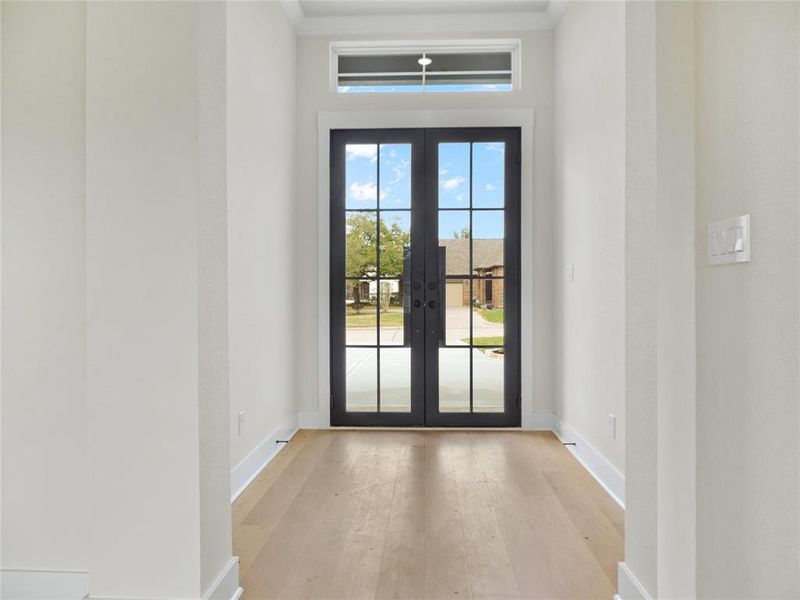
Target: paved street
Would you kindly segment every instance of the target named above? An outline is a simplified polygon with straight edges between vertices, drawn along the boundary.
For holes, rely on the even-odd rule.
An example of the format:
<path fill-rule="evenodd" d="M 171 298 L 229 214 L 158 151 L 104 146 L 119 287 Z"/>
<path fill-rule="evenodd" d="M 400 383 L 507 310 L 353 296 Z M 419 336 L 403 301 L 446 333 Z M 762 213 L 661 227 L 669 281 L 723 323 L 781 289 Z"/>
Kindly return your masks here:
<path fill-rule="evenodd" d="M 449 345 L 464 345 L 463 340 L 469 338 L 469 320 L 470 308 L 466 306 L 446 308 L 445 317 L 445 324 L 446 340 Z M 503 336 L 504 328 L 503 323 L 492 323 L 483 318 L 479 313 L 474 312 L 473 325 L 474 337 L 494 337 Z M 351 327 L 347 329 L 346 338 L 348 344 L 376 344 L 376 327 Z M 403 345 L 403 327 L 380 327 L 381 345 Z"/>

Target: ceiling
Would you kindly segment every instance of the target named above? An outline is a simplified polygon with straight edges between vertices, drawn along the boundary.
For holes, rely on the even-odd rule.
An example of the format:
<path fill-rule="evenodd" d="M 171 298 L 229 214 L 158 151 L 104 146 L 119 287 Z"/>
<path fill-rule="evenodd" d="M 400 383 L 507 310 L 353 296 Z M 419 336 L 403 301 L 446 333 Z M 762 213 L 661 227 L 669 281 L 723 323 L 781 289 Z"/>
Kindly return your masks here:
<path fill-rule="evenodd" d="M 328 17 L 405 15 L 490 13 L 505 12 L 544 12 L 547 8 L 548 0 L 297 0 L 305 17 Z"/>
<path fill-rule="evenodd" d="M 405 35 L 417 33 L 465 33 L 542 30 L 554 28 L 565 8 L 567 0 L 280 0 L 296 31 L 302 35 L 341 35 L 356 34 L 379 35 Z"/>

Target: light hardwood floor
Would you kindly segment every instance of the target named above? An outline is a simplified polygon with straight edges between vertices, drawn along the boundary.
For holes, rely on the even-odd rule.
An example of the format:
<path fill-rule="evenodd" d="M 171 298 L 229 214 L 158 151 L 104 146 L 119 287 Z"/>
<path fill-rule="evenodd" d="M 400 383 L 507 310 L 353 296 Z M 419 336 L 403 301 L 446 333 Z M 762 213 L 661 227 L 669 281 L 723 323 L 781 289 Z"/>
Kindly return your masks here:
<path fill-rule="evenodd" d="M 241 560 L 241 580 L 246 600 L 321 598 L 351 599 L 390 598 L 518 598 L 611 599 L 615 592 L 617 563 L 623 559 L 623 512 L 551 433 L 519 432 L 301 430 L 233 504 L 234 552 Z"/>

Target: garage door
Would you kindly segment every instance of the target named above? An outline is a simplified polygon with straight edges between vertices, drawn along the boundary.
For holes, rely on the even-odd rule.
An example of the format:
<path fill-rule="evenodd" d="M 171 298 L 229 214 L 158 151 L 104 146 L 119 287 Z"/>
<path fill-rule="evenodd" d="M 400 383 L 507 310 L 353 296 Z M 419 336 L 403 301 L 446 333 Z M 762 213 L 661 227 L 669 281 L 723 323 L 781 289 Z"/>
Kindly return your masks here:
<path fill-rule="evenodd" d="M 463 295 L 463 284 L 460 282 L 446 283 L 446 306 L 451 307 L 464 306 Z"/>

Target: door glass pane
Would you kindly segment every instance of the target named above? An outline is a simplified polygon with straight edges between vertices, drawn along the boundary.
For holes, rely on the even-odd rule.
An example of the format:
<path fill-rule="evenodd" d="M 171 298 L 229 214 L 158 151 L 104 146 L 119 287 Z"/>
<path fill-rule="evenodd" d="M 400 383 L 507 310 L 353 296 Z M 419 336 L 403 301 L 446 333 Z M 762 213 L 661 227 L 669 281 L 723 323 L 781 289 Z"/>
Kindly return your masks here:
<path fill-rule="evenodd" d="M 411 348 L 382 348 L 380 352 L 380 368 L 381 378 L 380 385 L 381 405 L 380 412 L 410 412 L 411 408 Z"/>
<path fill-rule="evenodd" d="M 376 280 L 358 280 L 353 279 L 345 281 L 345 311 L 346 345 L 377 345 L 377 312 L 378 308 L 377 285 Z"/>
<path fill-rule="evenodd" d="M 470 172 L 470 164 L 469 160 L 470 148 L 470 143 L 443 143 L 438 146 L 439 150 L 438 163 L 438 203 L 440 208 L 469 208 Z"/>
<path fill-rule="evenodd" d="M 470 406 L 470 350 L 466 348 L 439 348 L 439 412 L 469 412 Z"/>
<path fill-rule="evenodd" d="M 377 209 L 377 160 L 378 148 L 377 144 L 347 144 L 346 149 L 345 186 L 346 209 Z"/>
<path fill-rule="evenodd" d="M 470 276 L 470 239 L 470 211 L 439 211 L 439 222 L 438 227 L 439 233 L 440 261 L 444 260 L 445 268 L 444 274 L 449 275 Z"/>
<path fill-rule="evenodd" d="M 470 313 L 469 309 L 470 301 L 470 281 L 466 279 L 447 279 L 444 284 L 444 334 L 445 345 L 454 345 L 463 346 L 469 344 L 470 334 Z"/>
<path fill-rule="evenodd" d="M 379 200 L 381 209 L 411 208 L 411 144 L 382 144 L 379 151 L 380 167 L 380 196 Z"/>
<path fill-rule="evenodd" d="M 504 348 L 477 348 L 472 350 L 473 370 L 473 412 L 504 412 Z"/>
<path fill-rule="evenodd" d="M 472 248 L 472 259 L 473 275 L 480 277 L 503 277 L 504 255 L 504 211 L 472 211 L 472 229 L 473 233 Z"/>
<path fill-rule="evenodd" d="M 472 172 L 472 206 L 476 208 L 504 208 L 504 190 L 505 148 L 504 142 L 491 142 L 489 143 L 473 143 Z"/>
<path fill-rule="evenodd" d="M 345 384 L 346 394 L 346 411 L 351 412 L 377 412 L 377 348 L 346 348 L 346 380 Z"/>
<path fill-rule="evenodd" d="M 375 213 L 360 211 L 356 212 L 347 212 L 345 219 L 345 274 L 349 277 L 373 277 L 377 275 L 377 262 L 376 258 L 377 244 L 377 222 Z"/>
<path fill-rule="evenodd" d="M 476 279 L 472 280 L 472 310 L 473 344 L 477 346 L 495 346 L 504 344 L 504 328 L 505 316 L 503 303 L 504 295 L 504 279 Z"/>
<path fill-rule="evenodd" d="M 406 274 L 410 270 L 411 218 L 411 211 L 387 211 L 381 210 L 380 215 L 380 277 L 398 277 L 407 279 Z"/>
<path fill-rule="evenodd" d="M 397 345 L 401 346 L 405 344 L 405 330 L 410 309 L 410 304 L 408 300 L 409 286 L 401 280 L 394 279 L 390 280 L 380 280 L 379 287 L 380 331 L 380 345 Z"/>

